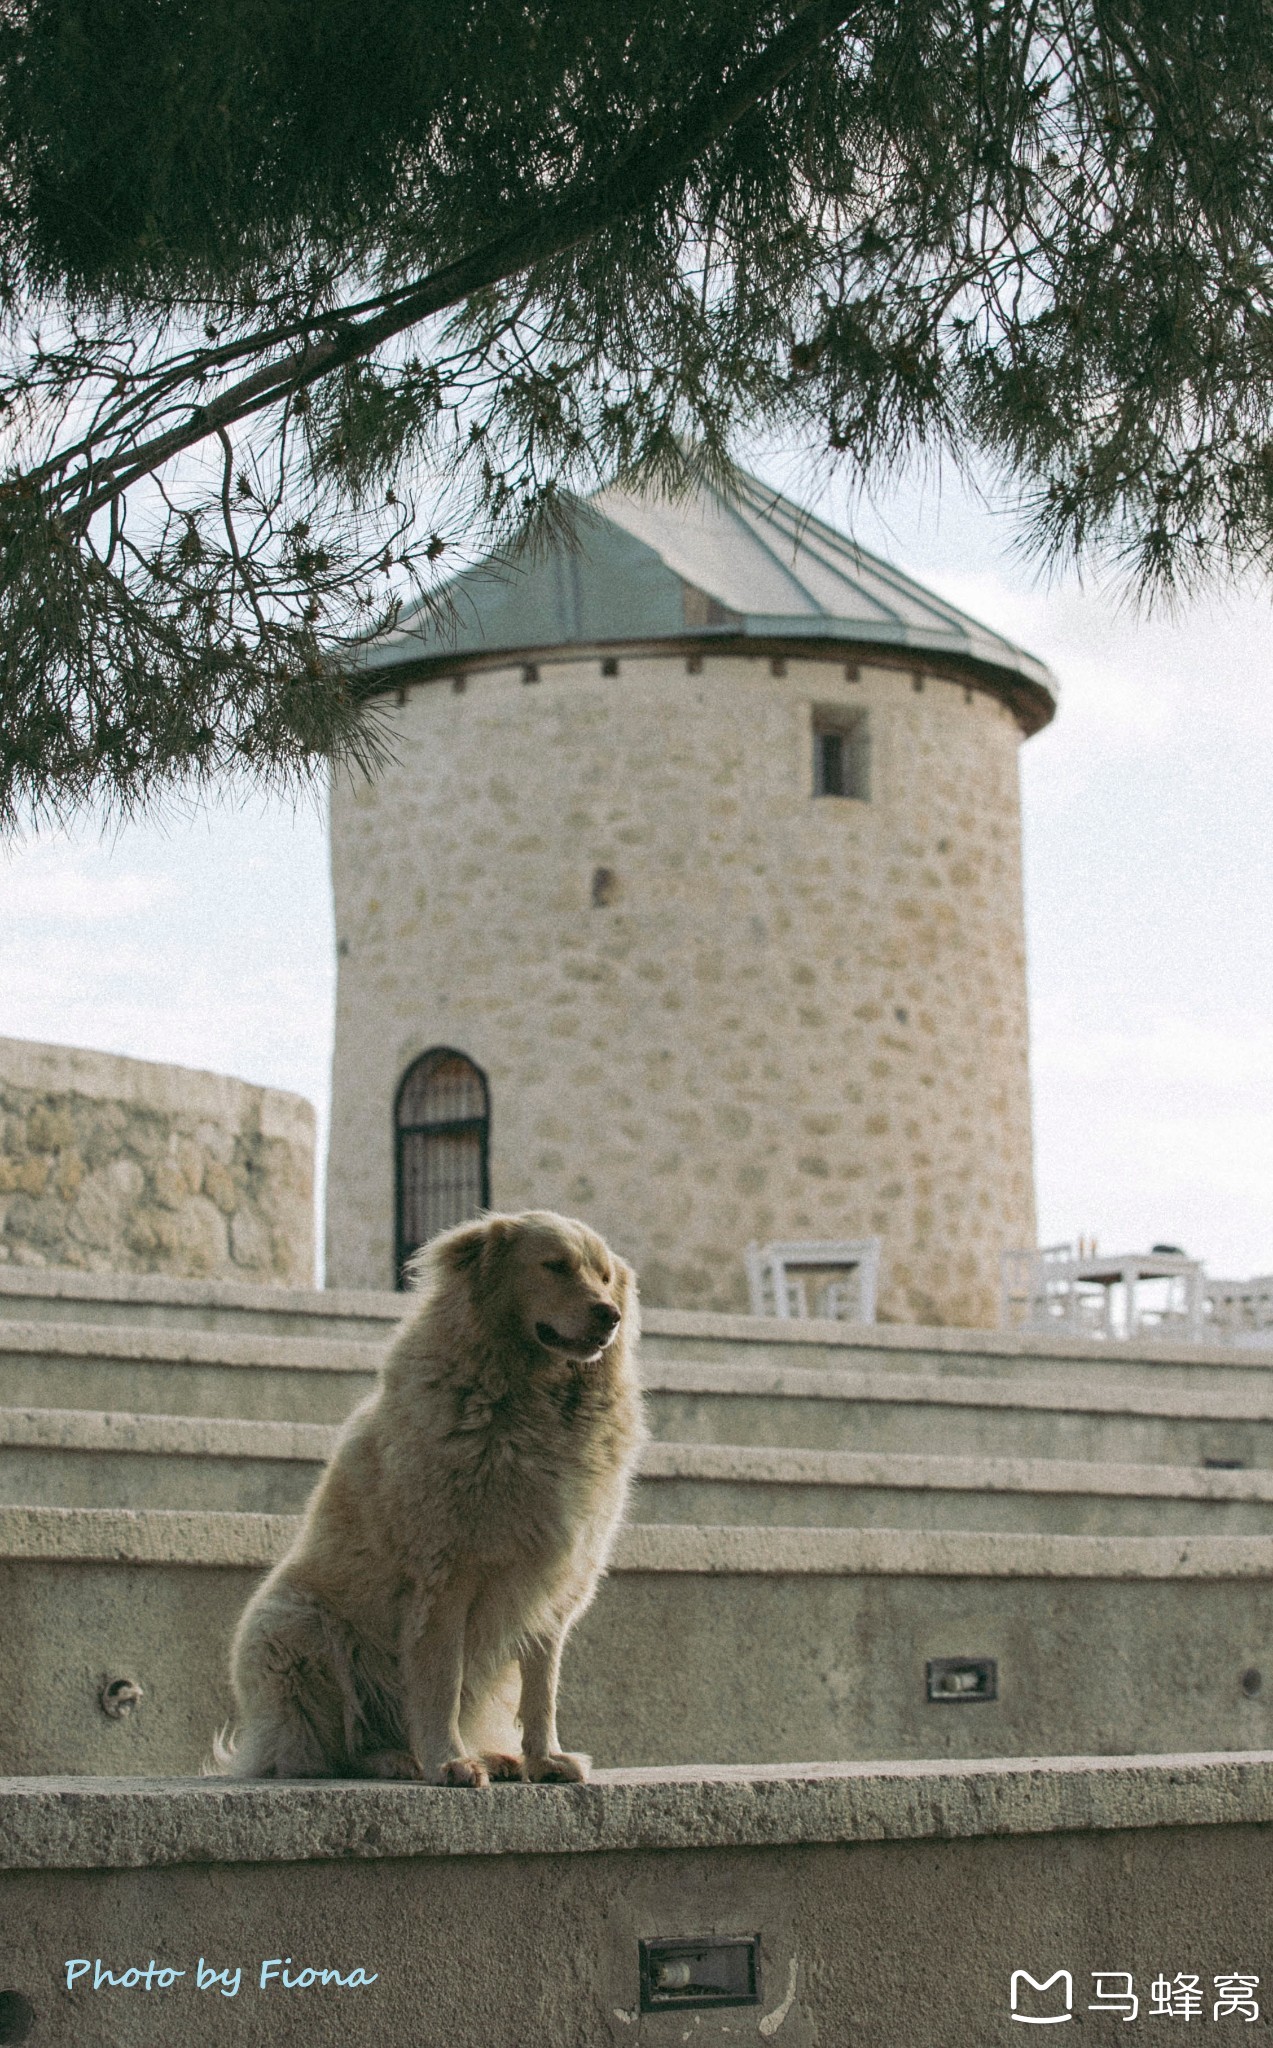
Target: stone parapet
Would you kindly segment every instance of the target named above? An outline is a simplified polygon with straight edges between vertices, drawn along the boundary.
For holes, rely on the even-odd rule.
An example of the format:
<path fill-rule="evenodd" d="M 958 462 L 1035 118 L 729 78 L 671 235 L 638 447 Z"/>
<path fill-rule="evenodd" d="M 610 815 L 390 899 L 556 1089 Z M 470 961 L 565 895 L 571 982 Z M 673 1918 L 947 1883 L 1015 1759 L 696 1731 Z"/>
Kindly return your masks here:
<path fill-rule="evenodd" d="M 69 2048 L 263 2048 L 284 2041 L 320 2048 L 605 2048 L 615 2044 L 776 2042 L 776 2048 L 1010 2048 L 1017 2018 L 1117 2025 L 1138 2014 L 1156 2037 L 1153 2001 L 1198 1986 L 1190 2018 L 1239 2026 L 1268 2010 L 1266 1842 L 1273 1815 L 1273 1755 L 1257 1752 L 678 1770 L 603 1772 L 590 1785 L 567 1788 L 503 1786 L 480 1792 L 385 1784 L 237 1785 L 187 1779 L 0 1781 L 0 1988 L 29 2024 L 28 2039 Z M 749 2003 L 651 2011 L 642 1990 L 641 1943 L 747 1943 Z"/>
<path fill-rule="evenodd" d="M 314 1111 L 301 1097 L 219 1075 L 79 1049 L 0 1038 L 0 1266 L 193 1276 L 235 1276 L 281 1285 L 308 1284 L 313 1277 Z"/>
<path fill-rule="evenodd" d="M 219 1778 L 0 1777 L 0 1870 L 124 1869 L 196 1862 L 267 1863 L 430 1856 L 587 1855 L 616 1850 L 784 1847 L 813 1843 L 941 1840 L 1182 1826 L 1273 1825 L 1273 1751 L 1188 1754 L 675 1767 L 598 1771 L 585 1786 L 498 1786 L 466 1798 L 450 1788 L 401 1783 L 228 1781 Z"/>

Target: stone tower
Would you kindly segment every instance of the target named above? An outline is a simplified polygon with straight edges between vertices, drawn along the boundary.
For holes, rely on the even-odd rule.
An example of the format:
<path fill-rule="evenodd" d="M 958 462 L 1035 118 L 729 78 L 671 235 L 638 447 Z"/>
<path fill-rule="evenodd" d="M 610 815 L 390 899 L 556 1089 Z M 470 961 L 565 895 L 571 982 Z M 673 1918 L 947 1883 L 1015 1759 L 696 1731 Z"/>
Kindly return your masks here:
<path fill-rule="evenodd" d="M 397 758 L 375 781 L 337 782 L 331 807 L 339 971 L 328 1204 L 328 1285 L 385 1287 L 414 1242 L 478 1207 L 549 1207 L 582 1214 L 634 1262 L 649 1304 L 743 1309 L 748 1240 L 881 1237 L 880 1314 L 886 1320 L 983 1326 L 995 1320 L 1000 1251 L 1034 1242 L 1017 744 L 1054 715 L 1055 687 L 1046 667 L 758 483 L 728 501 L 708 491 L 676 504 L 607 491 L 589 503 L 575 550 L 562 547 L 514 572 L 481 566 L 454 579 L 451 630 L 410 619 L 369 654 L 392 718 Z"/>

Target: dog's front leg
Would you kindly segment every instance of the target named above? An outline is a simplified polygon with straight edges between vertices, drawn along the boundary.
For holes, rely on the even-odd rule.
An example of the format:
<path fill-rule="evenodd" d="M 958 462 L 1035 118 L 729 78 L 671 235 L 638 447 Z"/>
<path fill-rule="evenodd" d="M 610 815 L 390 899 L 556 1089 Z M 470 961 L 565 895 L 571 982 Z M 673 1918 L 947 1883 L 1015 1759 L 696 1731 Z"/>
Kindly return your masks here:
<path fill-rule="evenodd" d="M 561 1633 L 548 1642 L 534 1642 L 521 1656 L 522 1689 L 520 1714 L 527 1777 L 534 1782 L 579 1783 L 587 1777 L 589 1758 L 560 1751 L 556 1725 L 556 1698 L 563 1637 Z"/>
<path fill-rule="evenodd" d="M 481 1758 L 464 1755 L 459 1723 L 463 1675 L 465 1628 L 469 1603 L 467 1590 L 448 1588 L 410 1614 L 403 1625 L 400 1647 L 406 1725 L 411 1747 L 427 1783 L 485 1787 L 490 1781 Z"/>

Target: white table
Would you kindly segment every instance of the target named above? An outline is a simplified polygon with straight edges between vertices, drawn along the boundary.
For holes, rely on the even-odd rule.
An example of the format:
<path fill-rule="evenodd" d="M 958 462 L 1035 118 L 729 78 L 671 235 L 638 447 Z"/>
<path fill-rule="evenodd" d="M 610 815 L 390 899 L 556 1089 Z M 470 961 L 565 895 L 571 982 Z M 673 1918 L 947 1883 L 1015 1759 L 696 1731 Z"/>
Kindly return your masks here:
<path fill-rule="evenodd" d="M 1017 1258 L 1021 1269 L 1029 1260 L 1024 1327 L 1110 1337 L 1169 1333 L 1192 1342 L 1204 1337 L 1204 1270 L 1202 1262 L 1177 1253 L 1074 1254 L 1066 1245 Z M 1165 1279 L 1180 1282 L 1181 1306 L 1162 1311 L 1142 1308 L 1137 1298 L 1142 1282 Z M 1115 1317 L 1116 1290 L 1122 1289 L 1121 1327 Z M 1092 1306 L 1099 1308 L 1094 1320 L 1090 1312 Z"/>

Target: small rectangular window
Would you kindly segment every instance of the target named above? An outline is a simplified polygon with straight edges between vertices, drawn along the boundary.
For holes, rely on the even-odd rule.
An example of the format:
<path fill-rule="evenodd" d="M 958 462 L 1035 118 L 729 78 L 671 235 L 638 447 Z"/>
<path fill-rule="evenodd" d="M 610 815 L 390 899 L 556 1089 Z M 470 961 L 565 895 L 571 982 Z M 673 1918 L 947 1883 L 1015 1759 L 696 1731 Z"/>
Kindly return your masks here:
<path fill-rule="evenodd" d="M 817 796 L 844 797 L 867 801 L 870 795 L 870 760 L 868 714 L 863 710 L 815 709 L 813 716 L 813 793 Z"/>

